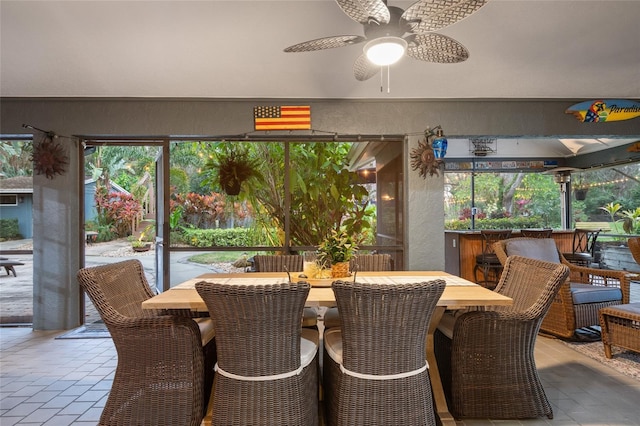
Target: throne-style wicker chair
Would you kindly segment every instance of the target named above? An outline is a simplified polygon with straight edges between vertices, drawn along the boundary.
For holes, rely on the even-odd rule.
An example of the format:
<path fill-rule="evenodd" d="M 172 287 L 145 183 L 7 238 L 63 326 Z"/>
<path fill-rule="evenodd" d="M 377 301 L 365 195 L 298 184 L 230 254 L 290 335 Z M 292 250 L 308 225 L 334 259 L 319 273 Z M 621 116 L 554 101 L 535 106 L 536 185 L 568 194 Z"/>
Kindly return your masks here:
<path fill-rule="evenodd" d="M 543 318 L 559 289 L 569 275 L 568 267 L 558 263 L 546 262 L 512 255 L 507 261 L 499 283 L 495 291 L 513 299 L 513 305 L 489 307 L 485 310 L 466 312 L 456 316 L 446 313 L 434 336 L 438 366 L 452 414 L 456 417 L 507 419 L 533 418 L 545 416 L 552 418 L 553 412 L 538 376 L 533 354 L 537 334 Z"/>
<path fill-rule="evenodd" d="M 443 279 L 429 282 L 397 285 L 334 281 L 332 285 L 341 315 L 342 327 L 326 330 L 324 336 L 324 379 L 326 418 L 328 426 L 354 425 L 377 426 L 435 425 L 435 420 L 430 381 L 425 359 L 427 331 L 432 314 L 445 286 Z"/>
<path fill-rule="evenodd" d="M 300 319 L 310 287 L 308 283 L 294 283 L 263 285 L 237 285 L 202 282 L 196 283 L 196 289 L 206 304 L 215 324 L 218 355 L 212 400 L 212 425 L 258 425 L 281 426 L 296 425 L 313 426 L 318 424 L 318 331 L 301 327 Z"/>
<path fill-rule="evenodd" d="M 115 263 L 81 269 L 77 275 L 79 283 L 90 297 L 111 335 L 117 351 L 118 361 L 112 387 L 99 422 L 102 426 L 121 425 L 147 425 L 151 426 L 200 425 L 205 411 L 214 375 L 213 368 L 216 355 L 213 324 L 210 318 L 190 318 L 186 316 L 161 315 L 157 312 L 141 309 L 142 302 L 154 296 L 145 276 L 141 263 L 137 260 L 128 260 Z"/>

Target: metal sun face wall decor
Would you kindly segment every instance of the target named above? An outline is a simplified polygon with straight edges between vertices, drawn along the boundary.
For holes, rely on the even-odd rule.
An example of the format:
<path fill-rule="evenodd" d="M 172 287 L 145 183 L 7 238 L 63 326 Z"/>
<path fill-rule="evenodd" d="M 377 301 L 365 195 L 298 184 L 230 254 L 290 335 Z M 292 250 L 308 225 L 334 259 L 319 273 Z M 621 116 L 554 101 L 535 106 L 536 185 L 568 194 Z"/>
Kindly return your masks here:
<path fill-rule="evenodd" d="M 433 129 L 427 129 L 425 132 L 425 139 L 422 141 L 418 141 L 418 147 L 413 149 L 410 154 L 412 170 L 418 170 L 421 177 L 426 178 L 427 174 L 430 176 L 439 175 L 439 170 L 444 161 L 443 161 L 446 154 L 448 143 L 439 125 Z"/>

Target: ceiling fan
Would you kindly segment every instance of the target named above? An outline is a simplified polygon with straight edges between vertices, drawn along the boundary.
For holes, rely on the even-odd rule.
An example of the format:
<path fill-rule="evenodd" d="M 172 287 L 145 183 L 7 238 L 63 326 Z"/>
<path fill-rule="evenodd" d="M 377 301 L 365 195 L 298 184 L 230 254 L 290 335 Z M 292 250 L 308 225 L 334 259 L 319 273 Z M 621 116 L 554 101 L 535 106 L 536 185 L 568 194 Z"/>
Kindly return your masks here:
<path fill-rule="evenodd" d="M 438 63 L 455 63 L 465 61 L 470 54 L 465 47 L 454 39 L 434 32 L 455 23 L 472 14 L 485 4 L 488 0 L 418 0 L 405 10 L 398 7 L 387 6 L 387 0 L 336 0 L 343 12 L 364 27 L 364 36 L 356 35 L 344 35 L 321 38 L 304 42 L 287 47 L 284 52 L 306 52 L 346 46 L 366 42 L 362 54 L 356 59 L 353 69 L 357 80 L 364 81 L 377 74 L 381 66 L 389 65 L 396 62 L 405 54 L 413 59 Z"/>

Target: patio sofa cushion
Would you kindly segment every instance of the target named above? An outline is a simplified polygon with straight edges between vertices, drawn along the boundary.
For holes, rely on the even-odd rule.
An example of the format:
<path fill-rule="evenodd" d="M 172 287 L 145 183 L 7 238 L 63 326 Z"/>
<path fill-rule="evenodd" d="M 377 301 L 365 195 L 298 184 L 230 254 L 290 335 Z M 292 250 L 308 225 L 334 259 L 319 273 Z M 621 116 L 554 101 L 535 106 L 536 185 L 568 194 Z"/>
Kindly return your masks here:
<path fill-rule="evenodd" d="M 614 287 L 597 286 L 588 284 L 571 283 L 570 286 L 573 303 L 577 305 L 580 304 L 597 303 L 622 300 L 622 293 L 620 288 Z"/>
<path fill-rule="evenodd" d="M 519 256 L 550 262 L 561 263 L 558 253 L 557 247 L 555 241 L 551 238 L 546 239 L 521 239 L 507 240 L 505 243 L 507 252 L 509 256 L 517 255 Z"/>

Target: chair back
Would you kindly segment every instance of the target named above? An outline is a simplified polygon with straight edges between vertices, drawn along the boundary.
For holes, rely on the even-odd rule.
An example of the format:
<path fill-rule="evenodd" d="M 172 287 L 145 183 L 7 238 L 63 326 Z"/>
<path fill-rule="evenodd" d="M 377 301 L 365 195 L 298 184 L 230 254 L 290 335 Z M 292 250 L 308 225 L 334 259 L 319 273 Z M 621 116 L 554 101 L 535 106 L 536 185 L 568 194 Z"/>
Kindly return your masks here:
<path fill-rule="evenodd" d="M 494 253 L 493 244 L 498 241 L 505 240 L 510 238 L 513 230 L 481 230 L 480 233 L 482 240 L 482 254 L 486 255 Z"/>
<path fill-rule="evenodd" d="M 310 287 L 308 283 L 292 283 L 265 285 L 236 285 L 205 282 L 196 282 L 196 289 L 206 304 L 214 323 L 216 333 L 217 361 L 220 368 L 227 372 L 243 376 L 266 376 L 287 373 L 300 367 L 300 353 L 301 321 L 304 306 Z"/>
<path fill-rule="evenodd" d="M 363 255 L 357 255 L 350 260 L 350 270 L 365 271 L 387 271 L 392 270 L 391 263 L 391 254 L 365 254 Z"/>
<path fill-rule="evenodd" d="M 516 255 L 533 259 L 557 263 L 564 263 L 563 258 L 557 247 L 555 240 L 551 238 L 532 238 L 518 237 L 494 243 L 494 251 L 501 263 L 506 264 L 507 258 L 511 256 Z"/>
<path fill-rule="evenodd" d="M 287 270 L 290 272 L 299 272 L 303 271 L 304 259 L 302 255 L 256 255 L 254 258 L 254 263 L 256 272 L 284 272 Z"/>
<path fill-rule="evenodd" d="M 575 229 L 573 235 L 573 244 L 572 249 L 573 253 L 587 253 L 594 257 L 595 245 L 596 241 L 599 234 L 602 230 Z"/>
<path fill-rule="evenodd" d="M 565 282 L 569 275 L 569 268 L 565 265 L 555 262 L 549 262 L 520 256 L 512 255 L 507 260 L 499 283 L 495 291 L 513 299 L 513 304 L 509 306 L 500 306 L 490 307 L 491 311 L 505 311 L 517 313 L 522 317 L 541 320 L 547 312 L 561 285 Z"/>
<path fill-rule="evenodd" d="M 640 237 L 632 237 L 628 239 L 628 246 L 633 257 L 636 262 L 636 263 L 640 264 Z"/>
<path fill-rule="evenodd" d="M 77 274 L 77 279 L 92 301 L 101 317 L 107 326 L 124 318 L 134 318 L 155 316 L 156 314 L 152 311 L 142 309 L 142 302 L 154 296 L 154 294 L 147 281 L 141 262 L 136 259 L 80 269 Z"/>
<path fill-rule="evenodd" d="M 336 281 L 332 284 L 341 318 L 343 350 L 343 365 L 348 370 L 364 374 L 397 374 L 418 369 L 425 365 L 426 338 L 430 319 L 437 302 L 445 287 L 444 280 L 429 281 L 410 284 L 377 284 L 340 281 Z"/>
<path fill-rule="evenodd" d="M 551 238 L 553 230 L 551 229 L 521 229 L 520 233 L 521 237 L 534 238 Z"/>

